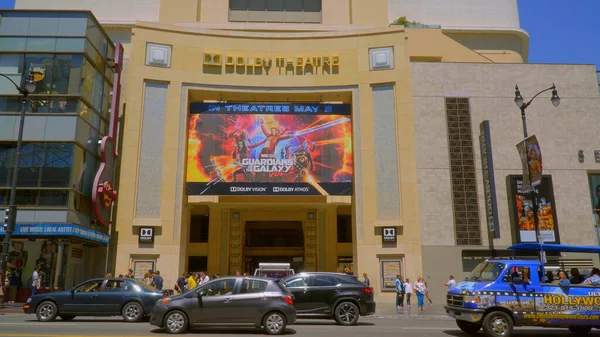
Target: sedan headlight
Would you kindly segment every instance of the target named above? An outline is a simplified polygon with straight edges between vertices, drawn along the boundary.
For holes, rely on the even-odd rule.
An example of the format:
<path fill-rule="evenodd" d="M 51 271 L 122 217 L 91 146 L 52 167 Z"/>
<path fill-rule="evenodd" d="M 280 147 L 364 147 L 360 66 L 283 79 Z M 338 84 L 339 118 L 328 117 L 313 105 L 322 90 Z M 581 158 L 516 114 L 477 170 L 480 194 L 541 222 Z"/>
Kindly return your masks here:
<path fill-rule="evenodd" d="M 27 303 L 31 303 L 32 299 L 33 298 L 29 297 L 26 302 Z"/>

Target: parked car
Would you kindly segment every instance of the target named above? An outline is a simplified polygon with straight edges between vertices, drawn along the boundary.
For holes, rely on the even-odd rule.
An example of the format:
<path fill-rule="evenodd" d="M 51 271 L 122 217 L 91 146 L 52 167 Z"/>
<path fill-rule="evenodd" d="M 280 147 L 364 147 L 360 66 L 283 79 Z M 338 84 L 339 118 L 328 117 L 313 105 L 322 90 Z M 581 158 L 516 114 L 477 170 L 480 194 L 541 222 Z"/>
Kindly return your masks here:
<path fill-rule="evenodd" d="M 273 335 L 283 333 L 287 325 L 296 322 L 296 313 L 290 291 L 273 280 L 267 278 L 248 276 L 237 276 L 233 277 L 224 277 L 213 280 L 181 295 L 165 298 L 157 302 L 151 313 L 150 324 L 166 329 L 170 333 L 183 333 L 193 327 L 222 325 L 251 326 L 258 328 L 263 328 L 265 333 Z"/>
<path fill-rule="evenodd" d="M 86 281 L 74 287 L 67 291 L 41 294 L 30 297 L 23 306 L 24 312 L 28 314 L 36 314 L 38 320 L 44 322 L 53 321 L 57 316 L 66 321 L 71 320 L 78 316 L 115 316 L 122 315 L 126 322 L 138 321 L 151 312 L 155 302 L 163 296 L 162 292 L 142 282 L 133 279 L 111 278 L 98 278 Z"/>
<path fill-rule="evenodd" d="M 345 325 L 355 325 L 360 316 L 367 316 L 375 313 L 376 305 L 373 294 L 373 289 L 350 275 L 335 273 L 300 273 L 283 278 L 280 282 L 293 294 L 296 311 L 299 317 L 308 317 L 323 316 L 335 319 L 338 324 Z"/>

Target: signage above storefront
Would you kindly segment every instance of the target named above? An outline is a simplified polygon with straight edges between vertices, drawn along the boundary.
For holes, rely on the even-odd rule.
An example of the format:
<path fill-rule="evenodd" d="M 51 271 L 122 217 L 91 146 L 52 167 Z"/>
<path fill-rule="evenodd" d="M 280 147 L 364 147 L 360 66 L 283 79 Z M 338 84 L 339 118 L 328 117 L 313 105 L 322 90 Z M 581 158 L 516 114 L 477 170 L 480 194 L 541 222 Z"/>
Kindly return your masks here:
<path fill-rule="evenodd" d="M 50 236 L 55 237 L 76 237 L 105 244 L 109 244 L 110 237 L 108 234 L 102 233 L 73 224 L 17 224 L 15 231 L 13 232 L 13 236 L 35 236 L 41 238 Z M 4 229 L 0 226 L 0 236 L 3 236 L 5 233 Z"/>
<path fill-rule="evenodd" d="M 270 104 L 260 103 L 210 103 L 192 102 L 190 105 L 190 113 L 217 113 L 256 114 L 320 114 L 325 115 L 329 114 L 338 115 L 349 115 L 351 112 L 351 106 L 348 104 L 305 104 L 283 103 Z"/>
<path fill-rule="evenodd" d="M 340 60 L 339 56 L 318 56 L 312 55 L 287 57 L 281 56 L 270 57 L 260 56 L 250 56 L 228 55 L 216 52 L 204 52 L 203 59 L 203 65 L 204 67 L 225 69 L 225 73 L 238 74 L 242 73 L 259 75 L 262 74 L 269 75 L 273 68 L 278 69 L 279 75 L 318 74 L 336 74 L 340 64 Z"/>
<path fill-rule="evenodd" d="M 150 243 L 154 243 L 154 235 L 153 228 L 151 227 L 141 227 L 140 230 L 139 239 L 139 243 L 143 243 L 145 244 Z"/>
<path fill-rule="evenodd" d="M 395 243 L 397 242 L 396 229 L 395 227 L 386 227 L 382 228 L 382 242 L 385 243 Z"/>

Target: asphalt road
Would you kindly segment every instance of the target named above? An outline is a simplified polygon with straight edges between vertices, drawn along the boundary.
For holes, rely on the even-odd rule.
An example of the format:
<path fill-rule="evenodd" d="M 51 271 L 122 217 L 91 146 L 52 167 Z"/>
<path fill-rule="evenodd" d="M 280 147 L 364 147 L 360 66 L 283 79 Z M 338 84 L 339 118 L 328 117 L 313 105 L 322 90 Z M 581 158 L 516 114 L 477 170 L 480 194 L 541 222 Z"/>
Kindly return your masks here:
<path fill-rule="evenodd" d="M 453 321 L 438 315 L 406 316 L 385 315 L 377 315 L 360 319 L 358 326 L 350 327 L 342 327 L 329 320 L 300 320 L 295 324 L 287 328 L 286 335 L 318 337 L 331 337 L 335 336 L 352 337 L 376 336 L 381 337 L 389 336 L 418 337 L 450 336 L 455 337 L 469 337 L 458 329 Z M 165 332 L 150 325 L 146 322 L 138 323 L 125 323 L 118 318 L 78 318 L 69 322 L 63 322 L 59 320 L 49 323 L 41 323 L 36 321 L 33 315 L 7 313 L 0 316 L 0 336 L 25 337 L 57 337 L 61 336 L 82 337 L 121 336 L 168 336 Z M 208 329 L 194 330 L 185 336 L 262 336 L 262 331 L 248 329 Z M 569 337 L 576 336 L 564 329 L 517 328 L 513 337 L 549 336 L 554 337 Z M 594 330 L 589 336 L 600 336 L 600 330 Z M 480 331 L 479 336 L 484 336 Z"/>

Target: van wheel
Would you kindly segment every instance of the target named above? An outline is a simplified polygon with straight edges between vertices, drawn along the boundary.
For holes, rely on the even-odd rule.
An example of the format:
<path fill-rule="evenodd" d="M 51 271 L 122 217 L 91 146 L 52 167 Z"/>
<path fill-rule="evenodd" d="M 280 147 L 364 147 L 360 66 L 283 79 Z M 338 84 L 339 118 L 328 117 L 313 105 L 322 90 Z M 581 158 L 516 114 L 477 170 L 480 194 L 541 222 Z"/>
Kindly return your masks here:
<path fill-rule="evenodd" d="M 501 311 L 495 311 L 486 315 L 486 316 L 483 322 L 483 330 L 486 336 L 491 337 L 509 337 L 512 335 L 514 324 L 511 316 Z"/>
<path fill-rule="evenodd" d="M 456 320 L 456 323 L 459 328 L 464 332 L 468 333 L 469 334 L 475 334 L 480 330 L 482 326 L 478 324 L 473 323 L 461 320 Z"/>
<path fill-rule="evenodd" d="M 334 318 L 338 324 L 343 325 L 350 326 L 356 324 L 359 318 L 359 309 L 354 303 L 350 302 L 342 302 L 335 308 L 334 313 Z"/>
<path fill-rule="evenodd" d="M 592 329 L 591 327 L 579 326 L 572 326 L 568 328 L 571 332 L 576 334 L 579 335 L 584 335 L 588 334 L 591 330 Z"/>

